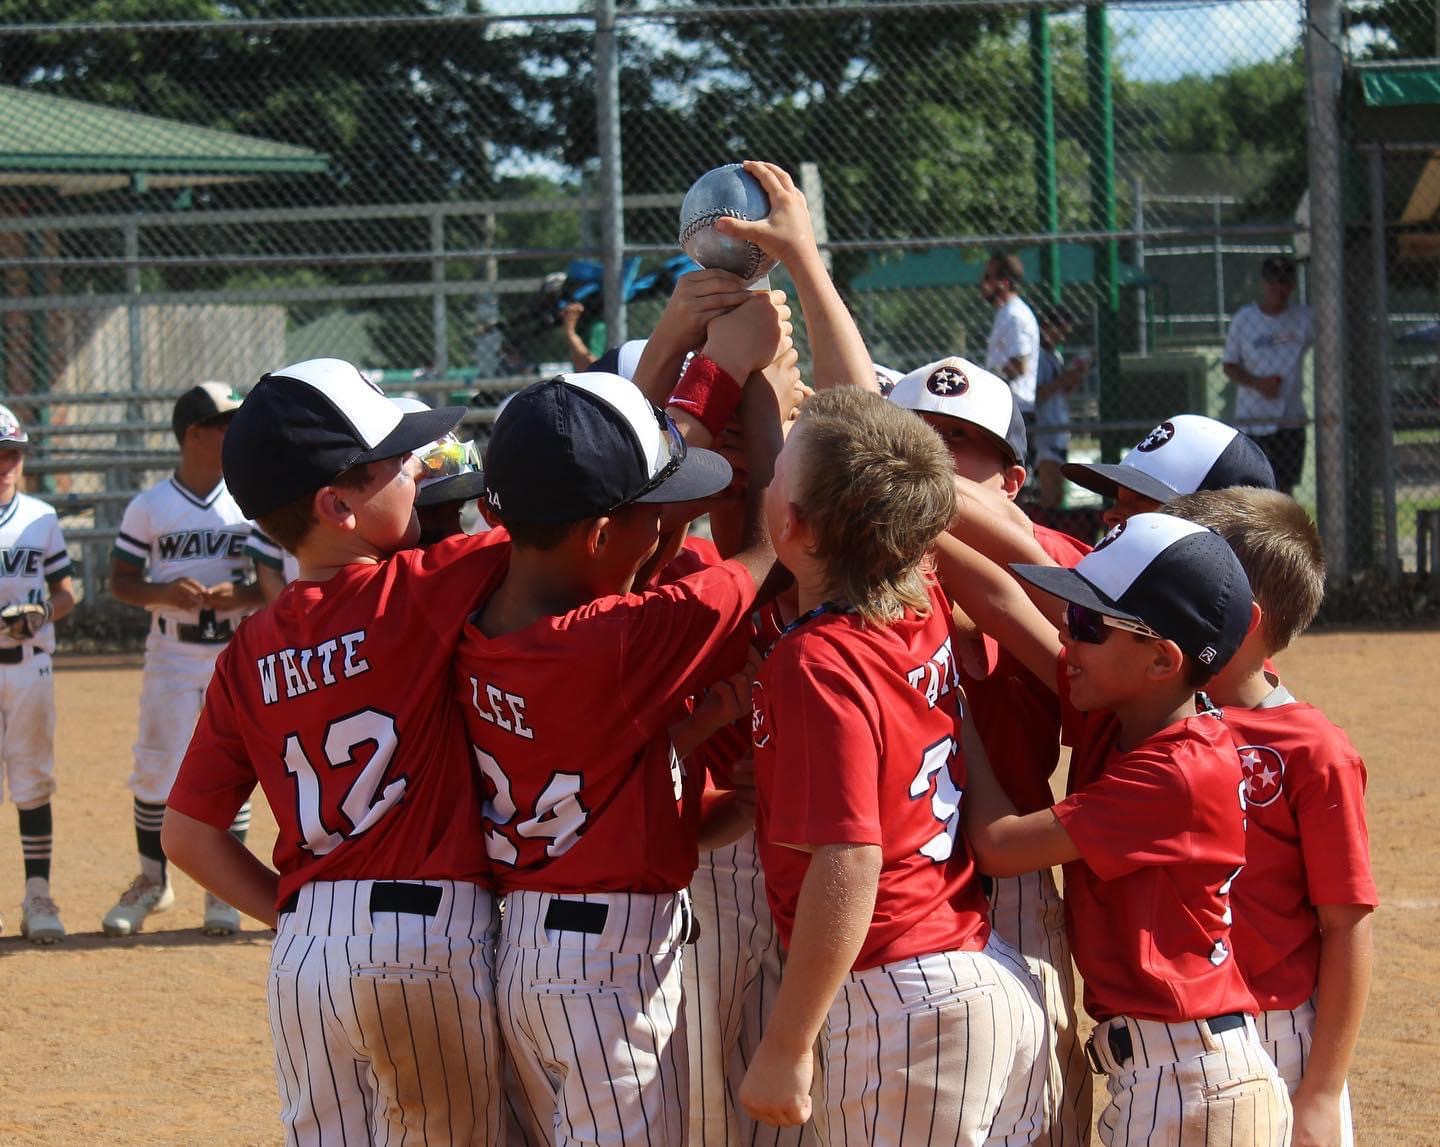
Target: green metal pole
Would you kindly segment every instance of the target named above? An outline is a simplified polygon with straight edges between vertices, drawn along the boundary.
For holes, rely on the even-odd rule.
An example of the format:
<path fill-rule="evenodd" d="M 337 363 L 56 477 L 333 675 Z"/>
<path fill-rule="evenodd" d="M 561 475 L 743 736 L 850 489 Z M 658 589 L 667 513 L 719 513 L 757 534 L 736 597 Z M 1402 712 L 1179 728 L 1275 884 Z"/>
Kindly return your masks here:
<path fill-rule="evenodd" d="M 1051 45 L 1048 10 L 1037 8 L 1029 12 L 1031 71 L 1034 78 L 1036 100 L 1040 110 L 1035 150 L 1036 207 L 1042 230 L 1053 234 L 1059 229 L 1053 75 L 1051 63 Z M 1051 301 L 1059 303 L 1062 291 L 1059 250 L 1055 242 L 1042 245 L 1040 255 L 1042 289 L 1048 291 Z"/>
<path fill-rule="evenodd" d="M 1092 228 L 1112 234 L 1116 227 L 1114 128 L 1108 19 L 1104 3 L 1087 7 L 1085 17 L 1091 151 L 1090 162 Z M 1120 384 L 1119 309 L 1119 250 L 1114 238 L 1098 241 L 1095 260 L 1098 327 L 1097 332 L 1101 419 L 1123 418 L 1126 398 Z M 1108 460 L 1114 460 L 1134 436 L 1123 433 L 1114 437 L 1102 437 L 1102 451 Z"/>

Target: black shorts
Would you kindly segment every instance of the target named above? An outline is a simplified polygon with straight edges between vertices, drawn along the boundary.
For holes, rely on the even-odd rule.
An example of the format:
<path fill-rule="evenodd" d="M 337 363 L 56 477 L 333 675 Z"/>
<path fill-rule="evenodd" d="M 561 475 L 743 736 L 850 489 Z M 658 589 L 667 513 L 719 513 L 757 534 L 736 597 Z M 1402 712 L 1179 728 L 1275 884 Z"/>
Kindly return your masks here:
<path fill-rule="evenodd" d="M 1275 475 L 1277 489 L 1289 494 L 1299 482 L 1303 470 L 1306 448 L 1306 428 L 1299 427 L 1281 429 L 1269 435 L 1254 436 L 1254 440 L 1271 463 Z"/>

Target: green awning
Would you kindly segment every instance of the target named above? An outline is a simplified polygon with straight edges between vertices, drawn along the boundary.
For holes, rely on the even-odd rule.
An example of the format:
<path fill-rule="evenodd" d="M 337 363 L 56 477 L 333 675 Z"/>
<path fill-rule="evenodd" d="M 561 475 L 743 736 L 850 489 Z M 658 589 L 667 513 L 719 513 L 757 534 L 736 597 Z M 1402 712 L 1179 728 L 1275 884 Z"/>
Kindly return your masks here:
<path fill-rule="evenodd" d="M 328 168 L 328 157 L 310 149 L 17 88 L 0 86 L 0 172 L 97 173 L 181 173 L 189 175 L 253 176 L 320 173 Z"/>
<path fill-rule="evenodd" d="M 1364 69 L 1361 74 L 1365 104 L 1374 107 L 1387 107 L 1440 104 L 1440 63 L 1426 63 L 1404 68 Z"/>

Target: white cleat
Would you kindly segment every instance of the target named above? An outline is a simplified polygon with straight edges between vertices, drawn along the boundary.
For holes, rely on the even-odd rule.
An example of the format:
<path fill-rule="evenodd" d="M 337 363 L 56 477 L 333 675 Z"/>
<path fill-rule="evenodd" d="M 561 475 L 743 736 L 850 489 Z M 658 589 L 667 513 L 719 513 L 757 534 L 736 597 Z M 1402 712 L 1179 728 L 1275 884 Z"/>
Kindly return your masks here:
<path fill-rule="evenodd" d="M 236 934 L 241 928 L 241 916 L 239 910 L 207 892 L 206 897 L 206 906 L 202 930 L 205 935 L 214 936 L 228 936 Z"/>
<path fill-rule="evenodd" d="M 117 937 L 128 936 L 138 933 L 144 920 L 153 913 L 163 912 L 174 906 L 174 893 L 168 881 L 162 882 L 151 881 L 142 875 L 137 877 L 124 892 L 117 903 L 103 918 L 102 927 L 106 936 Z"/>
<path fill-rule="evenodd" d="M 21 935 L 32 943 L 39 945 L 52 945 L 65 938 L 66 933 L 55 902 L 47 896 L 34 895 L 26 898 L 22 906 Z"/>

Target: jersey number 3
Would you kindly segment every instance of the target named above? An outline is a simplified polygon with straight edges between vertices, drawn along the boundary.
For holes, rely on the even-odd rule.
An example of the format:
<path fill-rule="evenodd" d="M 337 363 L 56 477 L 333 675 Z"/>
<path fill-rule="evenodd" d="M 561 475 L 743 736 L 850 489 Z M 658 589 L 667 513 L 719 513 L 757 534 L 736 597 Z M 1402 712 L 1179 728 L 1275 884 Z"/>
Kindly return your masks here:
<path fill-rule="evenodd" d="M 942 830 L 920 847 L 920 853 L 936 863 L 950 859 L 959 825 L 962 792 L 954 782 L 950 767 L 956 748 L 954 738 L 946 737 L 925 750 L 919 770 L 909 785 L 909 796 L 913 799 L 929 796 L 932 815 L 943 826 Z"/>
<path fill-rule="evenodd" d="M 325 825 L 321 811 L 322 780 L 301 745 L 297 733 L 286 738 L 284 761 L 288 772 L 296 779 L 298 821 L 303 835 L 302 846 L 315 856 L 324 856 L 349 837 L 358 836 L 373 826 L 403 795 L 407 782 L 403 776 L 392 780 L 376 798 L 399 739 L 393 716 L 368 708 L 330 723 L 323 738 L 324 758 L 330 768 L 337 769 L 356 765 L 356 750 L 368 743 L 374 746 L 372 754 L 341 800 L 339 808 L 352 826 L 348 833 L 333 832 Z"/>

